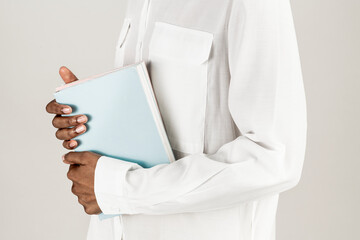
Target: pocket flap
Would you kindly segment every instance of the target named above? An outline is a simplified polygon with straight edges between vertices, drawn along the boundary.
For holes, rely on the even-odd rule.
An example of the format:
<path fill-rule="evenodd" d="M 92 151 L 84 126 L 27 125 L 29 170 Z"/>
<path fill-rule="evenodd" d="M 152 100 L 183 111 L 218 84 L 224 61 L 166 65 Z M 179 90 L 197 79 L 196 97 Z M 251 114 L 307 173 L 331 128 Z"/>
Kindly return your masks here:
<path fill-rule="evenodd" d="M 123 44 L 125 41 L 127 35 L 129 31 L 131 23 L 131 19 L 129 18 L 125 18 L 124 21 L 123 25 L 121 29 L 117 44 L 117 48 L 121 48 Z"/>
<path fill-rule="evenodd" d="M 207 61 L 209 57 L 213 40 L 213 34 L 199 30 L 195 30 L 177 26 L 170 24 L 156 21 L 149 48 L 149 51 L 159 56 L 166 58 L 171 58 L 171 60 L 191 63 L 196 64 L 201 64 Z"/>

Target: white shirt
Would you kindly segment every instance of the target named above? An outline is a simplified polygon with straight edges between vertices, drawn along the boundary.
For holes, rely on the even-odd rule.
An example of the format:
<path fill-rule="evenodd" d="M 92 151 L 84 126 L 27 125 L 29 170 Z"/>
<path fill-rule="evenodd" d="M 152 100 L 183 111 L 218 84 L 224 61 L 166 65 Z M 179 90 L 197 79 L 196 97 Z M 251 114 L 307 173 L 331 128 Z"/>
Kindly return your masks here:
<path fill-rule="evenodd" d="M 98 161 L 95 173 L 95 192 L 99 206 L 104 214 L 121 214 L 121 216 L 100 221 L 97 215 L 92 215 L 88 233 L 88 240 L 111 240 L 115 239 L 136 240 L 267 240 L 275 239 L 275 219 L 279 193 L 294 187 L 300 179 L 305 151 L 307 124 L 305 96 L 297 45 L 289 0 L 130 0 L 116 50 L 116 68 L 142 60 L 146 61 L 166 130 L 177 161 L 145 169 L 136 164 L 103 156 Z"/>

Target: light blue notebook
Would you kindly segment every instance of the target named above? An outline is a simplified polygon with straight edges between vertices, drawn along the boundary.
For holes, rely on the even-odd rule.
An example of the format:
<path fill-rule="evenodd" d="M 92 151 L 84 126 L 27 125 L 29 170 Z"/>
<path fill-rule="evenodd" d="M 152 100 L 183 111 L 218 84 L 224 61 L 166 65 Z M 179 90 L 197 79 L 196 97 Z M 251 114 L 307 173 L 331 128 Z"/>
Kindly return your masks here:
<path fill-rule="evenodd" d="M 70 115 L 84 114 L 88 116 L 87 131 L 83 134 L 75 138 L 79 144 L 75 151 L 92 151 L 107 156 L 137 163 L 143 167 L 148 168 L 160 164 L 172 162 L 175 160 L 165 130 L 152 88 L 150 80 L 147 72 L 145 62 L 140 63 L 116 69 L 112 71 L 86 79 L 63 85 L 56 90 L 55 97 L 56 101 L 60 103 L 72 106 L 74 112 Z M 118 215 L 108 215 L 100 214 L 98 218 L 102 219 L 112 217 Z"/>

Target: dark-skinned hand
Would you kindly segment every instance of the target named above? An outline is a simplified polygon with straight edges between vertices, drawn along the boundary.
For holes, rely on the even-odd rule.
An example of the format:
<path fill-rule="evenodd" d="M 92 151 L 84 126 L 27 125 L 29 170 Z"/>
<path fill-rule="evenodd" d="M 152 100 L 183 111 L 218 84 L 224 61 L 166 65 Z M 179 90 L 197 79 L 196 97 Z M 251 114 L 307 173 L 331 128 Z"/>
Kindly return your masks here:
<path fill-rule="evenodd" d="M 86 213 L 89 214 L 98 214 L 102 212 L 98 205 L 94 191 L 94 179 L 95 169 L 98 159 L 102 156 L 92 152 L 69 152 L 63 156 L 63 162 L 70 165 L 67 175 L 68 179 L 73 182 L 72 187 L 72 193 L 78 197 L 78 202 L 83 206 Z"/>
<path fill-rule="evenodd" d="M 90 152 L 70 152 L 62 157 L 65 164 L 69 164 L 69 168 L 67 176 L 73 183 L 71 189 L 73 194 L 78 197 L 78 202 L 83 206 L 86 213 L 89 214 L 99 214 L 101 211 L 97 203 L 94 191 L 94 178 L 95 168 L 100 155 Z M 54 99 L 46 105 L 46 111 L 51 114 L 56 114 L 52 121 L 53 126 L 58 129 L 55 134 L 58 139 L 63 141 L 63 147 L 69 150 L 73 150 L 78 146 L 78 142 L 72 138 L 74 138 L 82 134 L 86 131 L 86 126 L 85 124 L 88 120 L 87 115 L 64 116 L 72 113 L 72 109 L 70 106 L 57 103 Z M 76 76 L 66 67 L 60 67 L 59 74 L 65 83 L 70 83 L 78 80 Z"/>

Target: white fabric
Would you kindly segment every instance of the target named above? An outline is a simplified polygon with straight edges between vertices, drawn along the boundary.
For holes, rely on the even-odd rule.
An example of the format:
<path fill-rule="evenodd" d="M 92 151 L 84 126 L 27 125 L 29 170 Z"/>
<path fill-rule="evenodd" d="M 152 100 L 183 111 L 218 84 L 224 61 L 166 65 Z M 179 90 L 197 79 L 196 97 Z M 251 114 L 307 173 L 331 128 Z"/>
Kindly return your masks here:
<path fill-rule="evenodd" d="M 95 192 L 100 207 L 105 214 L 122 214 L 121 216 L 100 221 L 96 215 L 92 215 L 88 235 L 89 240 L 104 240 L 121 239 L 122 234 L 124 240 L 219 240 L 266 240 L 275 239 L 275 219 L 279 193 L 294 187 L 300 179 L 305 151 L 307 126 L 305 97 L 298 51 L 289 0 L 130 0 L 116 50 L 116 67 L 143 60 L 147 63 L 153 86 L 169 139 L 177 158 L 176 162 L 145 169 L 136 164 L 105 157 L 99 159 L 95 174 Z"/>

